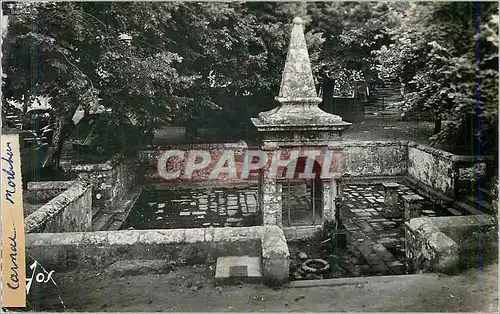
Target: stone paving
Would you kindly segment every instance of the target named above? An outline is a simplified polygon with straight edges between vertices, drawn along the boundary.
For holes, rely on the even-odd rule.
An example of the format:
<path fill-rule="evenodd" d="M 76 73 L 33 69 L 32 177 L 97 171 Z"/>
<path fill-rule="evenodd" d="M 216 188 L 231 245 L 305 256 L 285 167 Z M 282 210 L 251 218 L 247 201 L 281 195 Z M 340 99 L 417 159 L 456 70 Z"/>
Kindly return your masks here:
<path fill-rule="evenodd" d="M 260 225 L 260 214 L 257 210 L 257 186 L 247 186 L 243 187 L 222 187 L 207 189 L 150 190 L 143 191 L 121 229 L 163 229 L 186 228 L 215 227 L 238 227 Z"/>
<path fill-rule="evenodd" d="M 384 191 L 381 184 L 374 185 L 348 185 L 343 188 L 343 195 L 342 220 L 350 235 L 349 242 L 351 246 L 348 250 L 354 250 L 353 254 L 360 252 L 375 275 L 405 274 L 404 233 L 404 225 L 403 218 L 385 218 L 382 211 L 384 202 Z M 422 204 L 422 216 L 451 216 L 458 213 L 454 210 L 441 207 L 422 195 L 423 199 Z M 402 184 L 397 191 L 399 197 L 398 208 L 403 210 L 402 195 L 419 195 L 416 191 Z"/>

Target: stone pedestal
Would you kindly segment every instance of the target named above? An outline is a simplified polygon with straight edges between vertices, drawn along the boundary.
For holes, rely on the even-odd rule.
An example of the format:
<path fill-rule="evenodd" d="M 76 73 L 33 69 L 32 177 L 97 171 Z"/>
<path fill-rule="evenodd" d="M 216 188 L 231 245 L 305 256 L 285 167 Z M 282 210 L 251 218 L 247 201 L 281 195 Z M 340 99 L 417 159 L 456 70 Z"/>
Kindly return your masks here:
<path fill-rule="evenodd" d="M 406 195 L 401 198 L 403 198 L 404 212 L 404 221 L 408 221 L 413 218 L 416 218 L 421 216 L 422 204 L 423 198 L 417 195 Z"/>
<path fill-rule="evenodd" d="M 288 50 L 278 95 L 275 99 L 278 103 L 276 108 L 263 112 L 259 112 L 258 117 L 250 119 L 263 137 L 263 149 L 269 151 L 286 148 L 291 149 L 299 149 L 303 147 L 339 147 L 342 140 L 341 134 L 352 124 L 343 120 L 340 116 L 326 112 L 319 108 L 322 98 L 318 96 L 306 44 L 302 19 L 294 18 Z M 264 224 L 282 226 L 281 186 L 271 179 L 264 179 L 261 201 Z M 325 181 L 323 191 L 323 220 L 334 221 L 336 210 L 334 200 L 338 192 L 335 182 Z"/>
<path fill-rule="evenodd" d="M 401 217 L 401 211 L 397 208 L 398 200 L 398 195 L 397 191 L 400 185 L 397 183 L 391 182 L 386 183 L 381 183 L 384 188 L 384 193 L 385 197 L 384 198 L 383 215 L 387 218 L 397 218 Z"/>

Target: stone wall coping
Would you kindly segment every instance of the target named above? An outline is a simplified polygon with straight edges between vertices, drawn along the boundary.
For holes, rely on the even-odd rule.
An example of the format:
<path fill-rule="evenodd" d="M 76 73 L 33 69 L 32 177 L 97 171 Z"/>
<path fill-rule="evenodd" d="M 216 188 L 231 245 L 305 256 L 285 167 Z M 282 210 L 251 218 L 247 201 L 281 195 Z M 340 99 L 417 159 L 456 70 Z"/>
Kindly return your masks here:
<path fill-rule="evenodd" d="M 451 153 L 447 152 L 443 150 L 432 147 L 425 145 L 419 144 L 415 142 L 408 142 L 408 147 L 416 148 L 417 149 L 426 152 L 435 156 L 440 157 L 447 160 L 451 160 L 453 159 L 455 155 Z"/>
<path fill-rule="evenodd" d="M 384 188 L 396 188 L 400 187 L 400 184 L 399 184 L 395 182 L 383 182 L 381 183 Z"/>
<path fill-rule="evenodd" d="M 446 228 L 460 227 L 469 226 L 488 225 L 488 226 L 496 224 L 495 220 L 492 216 L 485 214 L 480 215 L 457 216 L 435 217 L 423 217 L 413 218 L 405 224 L 412 230 L 420 229 L 424 225 L 429 224 L 433 226 L 439 230 Z"/>
<path fill-rule="evenodd" d="M 407 227 L 411 230 L 416 230 L 420 228 L 421 228 L 422 225 L 428 224 L 432 224 L 431 218 L 429 217 L 421 217 L 417 218 L 413 218 L 408 221 L 405 223 Z"/>
<path fill-rule="evenodd" d="M 493 161 L 495 157 L 487 155 L 478 157 L 474 155 L 458 155 L 436 148 L 427 145 L 416 143 L 418 142 L 410 141 L 408 143 L 408 147 L 412 147 L 431 154 L 437 156 L 450 160 L 454 162 L 472 162 L 480 160 L 487 161 Z"/>
<path fill-rule="evenodd" d="M 102 171 L 106 171 L 111 170 L 123 160 L 125 158 L 120 154 L 116 154 L 106 161 L 107 162 L 96 164 L 70 164 L 64 167 L 68 170 L 74 172 L 85 172 Z"/>
<path fill-rule="evenodd" d="M 434 217 L 430 218 L 433 225 L 440 230 L 447 228 L 455 228 L 473 226 L 491 226 L 496 225 L 495 219 L 491 216 L 486 214 L 480 215 L 461 216 L 439 217 Z"/>
<path fill-rule="evenodd" d="M 454 155 L 453 157 L 453 161 L 459 163 L 457 162 L 471 163 L 481 161 L 489 162 L 494 161 L 494 156 L 486 155 L 477 156 L 475 155 Z"/>
<path fill-rule="evenodd" d="M 430 234 L 427 240 L 428 245 L 432 248 L 433 248 L 435 252 L 440 253 L 442 253 L 452 251 L 458 251 L 459 247 L 459 244 L 458 244 L 452 239 L 448 236 L 442 232 L 438 231 L 440 232 L 434 232 Z"/>
<path fill-rule="evenodd" d="M 194 144 L 174 144 L 158 146 L 157 148 L 151 149 L 141 150 L 140 153 L 145 154 L 153 153 L 157 153 L 160 151 L 175 149 L 180 150 L 185 150 L 208 149 L 239 149 L 249 147 L 245 141 L 239 141 L 241 142 L 221 143 L 216 143 L 210 144 L 212 143 L 204 144 L 206 143 Z"/>
<path fill-rule="evenodd" d="M 388 146 L 407 146 L 409 142 L 408 141 L 400 140 L 388 140 L 386 141 L 344 141 L 342 142 L 345 147 L 360 147 L 379 146 L 383 146 L 381 147 Z"/>
<path fill-rule="evenodd" d="M 406 202 L 413 203 L 424 200 L 421 196 L 417 195 L 413 194 L 415 195 L 406 195 L 402 196 L 403 200 Z"/>
<path fill-rule="evenodd" d="M 27 233 L 33 231 L 37 227 L 58 214 L 62 210 L 70 203 L 81 197 L 87 190 L 92 188 L 92 186 L 89 182 L 83 181 L 74 181 L 74 183 L 67 189 L 34 212 L 26 218 L 25 223 L 25 232 Z"/>
<path fill-rule="evenodd" d="M 276 226 L 270 226 L 264 230 L 262 241 L 262 259 L 278 259 L 289 258 L 290 255 L 286 239 L 284 233 L 282 229 Z"/>
<path fill-rule="evenodd" d="M 89 232 L 51 233 L 34 233 L 26 235 L 26 247 L 45 246 L 72 245 L 94 245 L 98 246 L 105 245 L 131 245 L 136 243 L 151 244 L 178 244 L 185 243 L 235 241 L 259 240 L 263 238 L 270 239 L 271 235 L 274 239 L 284 240 L 283 230 L 276 226 L 256 226 L 252 227 L 214 228 L 166 229 L 138 230 L 103 231 Z M 287 254 L 288 248 L 286 245 L 286 253 L 283 248 L 279 251 Z"/>
<path fill-rule="evenodd" d="M 75 183 L 77 181 L 32 181 L 27 183 L 27 189 L 30 191 L 34 191 L 53 190 L 68 189 L 71 185 Z"/>

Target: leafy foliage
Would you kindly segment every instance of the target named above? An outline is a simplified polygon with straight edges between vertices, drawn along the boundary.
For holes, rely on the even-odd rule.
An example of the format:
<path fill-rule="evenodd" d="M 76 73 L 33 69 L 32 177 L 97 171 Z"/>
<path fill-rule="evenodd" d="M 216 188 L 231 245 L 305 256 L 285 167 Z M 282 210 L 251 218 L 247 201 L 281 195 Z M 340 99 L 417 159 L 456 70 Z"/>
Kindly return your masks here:
<path fill-rule="evenodd" d="M 288 43 L 289 25 L 295 15 L 305 19 L 306 38 L 317 83 L 333 80 L 336 95 L 348 95 L 362 80 L 371 84 L 381 80 L 393 80 L 403 82 L 408 90 L 403 107 L 408 115 L 429 112 L 433 115 L 446 115 L 453 121 L 435 139 L 442 142 L 468 126 L 464 119 L 471 112 L 477 113 L 477 72 L 480 80 L 480 114 L 481 130 L 486 139 L 494 139 L 485 133 L 493 131 L 497 118 L 498 59 L 496 53 L 498 46 L 498 20 L 492 4 L 452 3 L 416 3 L 326 2 L 274 3 L 232 2 L 216 3 L 172 2 L 36 2 L 16 4 L 9 12 L 9 30 L 3 46 L 4 98 L 28 103 L 37 95 L 49 96 L 58 115 L 67 123 L 79 105 L 90 111 L 99 106 L 112 110 L 113 123 L 131 123 L 146 132 L 165 124 L 208 124 L 211 117 L 224 118 L 213 124 L 240 127 L 250 123 L 249 117 L 276 105 L 273 100 L 278 91 Z M 479 72 L 476 54 L 476 12 L 481 18 Z M 125 130 L 119 138 L 123 147 L 130 144 Z"/>
<path fill-rule="evenodd" d="M 488 153 L 495 153 L 498 115 L 498 17 L 494 3 L 438 2 L 434 3 L 412 3 L 399 17 L 399 23 L 389 31 L 392 43 L 374 52 L 380 65 L 378 69 L 381 77 L 385 80 L 398 80 L 405 84 L 406 92 L 404 101 L 400 106 L 407 116 L 421 116 L 426 114 L 436 117 L 443 116 L 451 121 L 434 138 L 435 143 L 448 141 L 458 138 L 461 143 L 466 142 L 477 146 L 476 137 L 481 135 L 482 149 L 488 149 Z M 470 153 L 479 153 L 475 148 Z"/>
<path fill-rule="evenodd" d="M 50 97 L 52 105 L 59 115 L 69 119 L 80 105 L 88 110 L 100 103 L 113 111 L 113 116 L 116 121 L 132 120 L 136 124 L 149 128 L 168 121 L 176 111 L 190 102 L 187 92 L 199 77 L 190 73 L 183 73 L 181 67 L 182 57 L 175 53 L 169 51 L 162 45 L 164 33 L 157 33 L 155 14 L 161 15 L 157 10 L 158 4 L 102 3 L 36 3 L 18 4 L 9 16 L 10 20 L 9 31 L 3 46 L 4 51 L 5 97 L 22 101 L 41 95 Z M 143 13 L 150 17 L 148 21 L 139 19 Z M 132 30 L 142 30 L 140 34 Z M 143 29 L 136 26 L 142 24 Z"/>

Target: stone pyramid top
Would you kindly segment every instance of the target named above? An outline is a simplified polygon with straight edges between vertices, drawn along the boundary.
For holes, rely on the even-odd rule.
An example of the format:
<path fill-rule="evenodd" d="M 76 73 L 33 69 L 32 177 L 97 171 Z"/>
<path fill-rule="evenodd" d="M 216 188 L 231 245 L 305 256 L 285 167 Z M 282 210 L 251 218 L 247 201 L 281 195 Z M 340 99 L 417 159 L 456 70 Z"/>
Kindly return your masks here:
<path fill-rule="evenodd" d="M 347 127 L 350 123 L 343 121 L 340 116 L 328 113 L 320 109 L 318 105 L 322 100 L 317 94 L 305 39 L 302 19 L 297 17 L 293 21 L 293 26 L 279 93 L 276 99 L 281 105 L 267 112 L 261 112 L 257 118 L 252 118 L 253 123 L 261 130 L 278 127 L 293 128 L 298 127 L 302 130 L 308 129 L 314 131 L 321 127 L 340 129 Z"/>
<path fill-rule="evenodd" d="M 315 98 L 318 103 L 322 100 L 317 98 L 317 95 L 309 57 L 303 29 L 303 22 L 301 18 L 297 17 L 293 20 L 293 26 L 284 69 L 282 76 L 280 91 L 277 100 L 280 101 L 289 102 L 306 98 L 311 100 Z"/>

